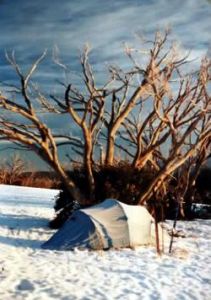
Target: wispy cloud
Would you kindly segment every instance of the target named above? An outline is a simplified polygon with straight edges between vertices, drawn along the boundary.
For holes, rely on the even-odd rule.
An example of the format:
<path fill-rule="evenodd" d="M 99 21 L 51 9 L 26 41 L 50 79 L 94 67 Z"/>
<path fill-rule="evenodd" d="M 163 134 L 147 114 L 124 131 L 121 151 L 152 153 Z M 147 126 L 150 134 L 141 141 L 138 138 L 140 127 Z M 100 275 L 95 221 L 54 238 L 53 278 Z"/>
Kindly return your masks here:
<path fill-rule="evenodd" d="M 211 4 L 205 0 L 198 1 L 192 0 L 185 1 L 181 0 L 170 1 L 166 0 L 109 0 L 105 1 L 99 0 L 59 0 L 38 0 L 34 1 L 22 0 L 17 4 L 13 1 L 4 1 L 0 2 L 0 32 L 1 38 L 0 61 L 0 80 L 13 80 L 13 74 L 9 69 L 5 61 L 4 49 L 8 50 L 15 49 L 21 65 L 26 68 L 46 47 L 51 51 L 56 44 L 59 48 L 63 62 L 71 65 L 72 70 L 77 73 L 79 71 L 78 66 L 78 51 L 87 41 L 93 46 L 93 53 L 91 60 L 94 65 L 95 70 L 99 72 L 99 76 L 104 73 L 104 67 L 108 64 L 115 62 L 125 66 L 128 62 L 124 59 L 123 50 L 123 42 L 136 43 L 135 36 L 135 32 L 141 32 L 148 36 L 152 37 L 156 29 L 171 26 L 173 29 L 173 37 L 182 41 L 184 51 L 192 50 L 191 58 L 200 57 L 207 51 L 211 38 Z M 54 76 L 52 66 L 49 65 L 50 58 L 47 58 L 40 70 L 43 85 L 44 83 L 49 90 L 53 85 Z"/>

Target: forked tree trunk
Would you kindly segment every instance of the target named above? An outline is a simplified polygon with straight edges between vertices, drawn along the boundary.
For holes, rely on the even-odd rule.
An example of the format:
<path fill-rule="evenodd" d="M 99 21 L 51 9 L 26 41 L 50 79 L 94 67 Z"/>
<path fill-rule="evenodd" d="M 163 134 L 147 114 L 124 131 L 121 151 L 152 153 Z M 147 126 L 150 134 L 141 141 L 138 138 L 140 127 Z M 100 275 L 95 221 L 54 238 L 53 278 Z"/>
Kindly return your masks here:
<path fill-rule="evenodd" d="M 92 159 L 93 149 L 92 139 L 91 134 L 87 131 L 89 130 L 85 130 L 83 131 L 85 143 L 84 148 L 84 165 L 87 177 L 88 184 L 89 190 L 89 196 L 90 200 L 94 201 L 95 199 L 95 183 L 93 173 L 93 163 Z"/>
<path fill-rule="evenodd" d="M 107 147 L 106 152 L 106 157 L 105 161 L 106 165 L 113 165 L 114 160 L 115 146 L 115 140 L 117 131 L 119 130 L 122 124 L 127 117 L 135 106 L 137 102 L 146 91 L 148 86 L 148 84 L 144 79 L 138 88 L 137 88 L 129 100 L 127 104 L 118 116 L 114 122 L 114 120 L 110 123 L 108 131 Z"/>

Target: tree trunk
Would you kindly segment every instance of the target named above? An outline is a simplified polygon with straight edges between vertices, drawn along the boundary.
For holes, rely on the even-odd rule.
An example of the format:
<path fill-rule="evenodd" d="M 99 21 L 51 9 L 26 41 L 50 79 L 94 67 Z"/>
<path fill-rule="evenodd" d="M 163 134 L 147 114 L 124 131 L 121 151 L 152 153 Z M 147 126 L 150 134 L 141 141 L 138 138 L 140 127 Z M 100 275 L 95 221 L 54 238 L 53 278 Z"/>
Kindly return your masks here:
<path fill-rule="evenodd" d="M 106 153 L 105 164 L 108 165 L 113 165 L 114 157 L 114 149 L 115 147 L 114 142 L 115 140 L 113 135 L 112 134 L 108 134 L 108 138 L 107 145 Z"/>
<path fill-rule="evenodd" d="M 52 167 L 56 172 L 60 178 L 65 187 L 67 191 L 73 199 L 78 201 L 79 203 L 83 203 L 84 201 L 84 197 L 77 187 L 76 185 L 69 177 L 57 161 L 52 161 L 51 164 Z"/>
<path fill-rule="evenodd" d="M 57 155 L 52 156 L 51 154 L 46 147 L 44 147 L 38 151 L 37 149 L 35 150 L 34 150 L 41 159 L 45 161 L 48 165 L 50 165 L 53 170 L 54 170 L 61 180 L 70 196 L 71 197 L 75 200 L 76 200 L 80 203 L 83 203 L 84 201 L 84 197 L 76 185 L 69 177 L 62 167 L 58 159 Z"/>
<path fill-rule="evenodd" d="M 84 131 L 84 138 L 85 142 L 84 149 L 84 162 L 85 170 L 87 175 L 89 190 L 89 197 L 91 201 L 94 201 L 95 199 L 95 183 L 93 174 L 92 161 L 93 148 L 91 135 L 86 131 Z"/>

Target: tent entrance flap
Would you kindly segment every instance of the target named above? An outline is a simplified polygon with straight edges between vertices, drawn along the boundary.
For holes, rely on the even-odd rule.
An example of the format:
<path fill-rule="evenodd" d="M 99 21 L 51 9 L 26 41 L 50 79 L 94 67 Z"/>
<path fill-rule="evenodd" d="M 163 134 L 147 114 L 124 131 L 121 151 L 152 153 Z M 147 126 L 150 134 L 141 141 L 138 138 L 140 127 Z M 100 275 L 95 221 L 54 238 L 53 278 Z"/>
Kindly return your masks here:
<path fill-rule="evenodd" d="M 52 237 L 52 238 L 42 245 L 42 248 L 46 249 L 57 250 L 71 250 L 75 248 L 79 248 L 81 249 L 85 248 L 92 249 L 101 249 L 100 239 L 95 226 L 90 217 L 81 211 L 76 211 L 65 223 Z"/>

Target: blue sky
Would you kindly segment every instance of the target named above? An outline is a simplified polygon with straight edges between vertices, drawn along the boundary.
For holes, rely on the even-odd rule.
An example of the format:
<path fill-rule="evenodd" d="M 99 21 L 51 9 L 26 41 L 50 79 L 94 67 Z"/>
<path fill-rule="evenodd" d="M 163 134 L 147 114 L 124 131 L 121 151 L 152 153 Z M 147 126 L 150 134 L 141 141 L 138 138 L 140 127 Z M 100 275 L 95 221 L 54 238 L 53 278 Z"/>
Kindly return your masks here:
<path fill-rule="evenodd" d="M 15 49 L 21 61 L 27 63 L 46 48 L 50 50 L 57 44 L 65 61 L 70 61 L 73 65 L 76 63 L 73 58 L 77 57 L 77 51 L 88 41 L 94 49 L 95 59 L 96 64 L 118 60 L 119 55 L 122 51 L 122 46 L 123 42 L 134 42 L 136 32 L 141 32 L 152 36 L 156 29 L 171 26 L 173 30 L 174 37 L 182 41 L 184 47 L 199 53 L 206 50 L 210 44 L 211 34 L 211 5 L 208 1 L 204 0 L 197 1 L 193 0 L 176 0 L 172 1 L 164 0 L 109 0 L 105 1 L 101 0 L 44 0 L 38 0 L 34 1 L 26 0 L 8 1 L 10 0 L 0 0 L 0 24 L 1 46 L 1 56 L 0 67 L 3 63 L 4 49 L 11 50 Z"/>
<path fill-rule="evenodd" d="M 0 0 L 0 34 L 1 38 L 0 57 L 0 81 L 14 81 L 14 74 L 5 59 L 5 51 L 15 50 L 17 58 L 23 69 L 27 69 L 31 62 L 47 48 L 48 56 L 39 70 L 39 77 L 45 87 L 50 93 L 54 88 L 54 78 L 62 75 L 50 63 L 52 50 L 55 46 L 59 48 L 61 59 L 68 64 L 76 76 L 72 79 L 76 81 L 79 70 L 78 55 L 84 44 L 88 42 L 93 48 L 91 59 L 97 74 L 98 78 L 102 78 L 107 66 L 112 63 L 117 63 L 123 66 L 127 65 L 123 52 L 123 42 L 138 45 L 137 33 L 142 33 L 148 37 L 153 37 L 154 31 L 170 26 L 172 30 L 172 38 L 181 41 L 183 51 L 191 50 L 191 58 L 200 59 L 207 51 L 211 44 L 211 2 L 206 0 L 176 0 L 172 1 L 166 0 L 61 0 L 15 0 Z M 62 128 L 66 122 L 61 122 L 49 117 L 48 122 L 55 128 Z"/>

